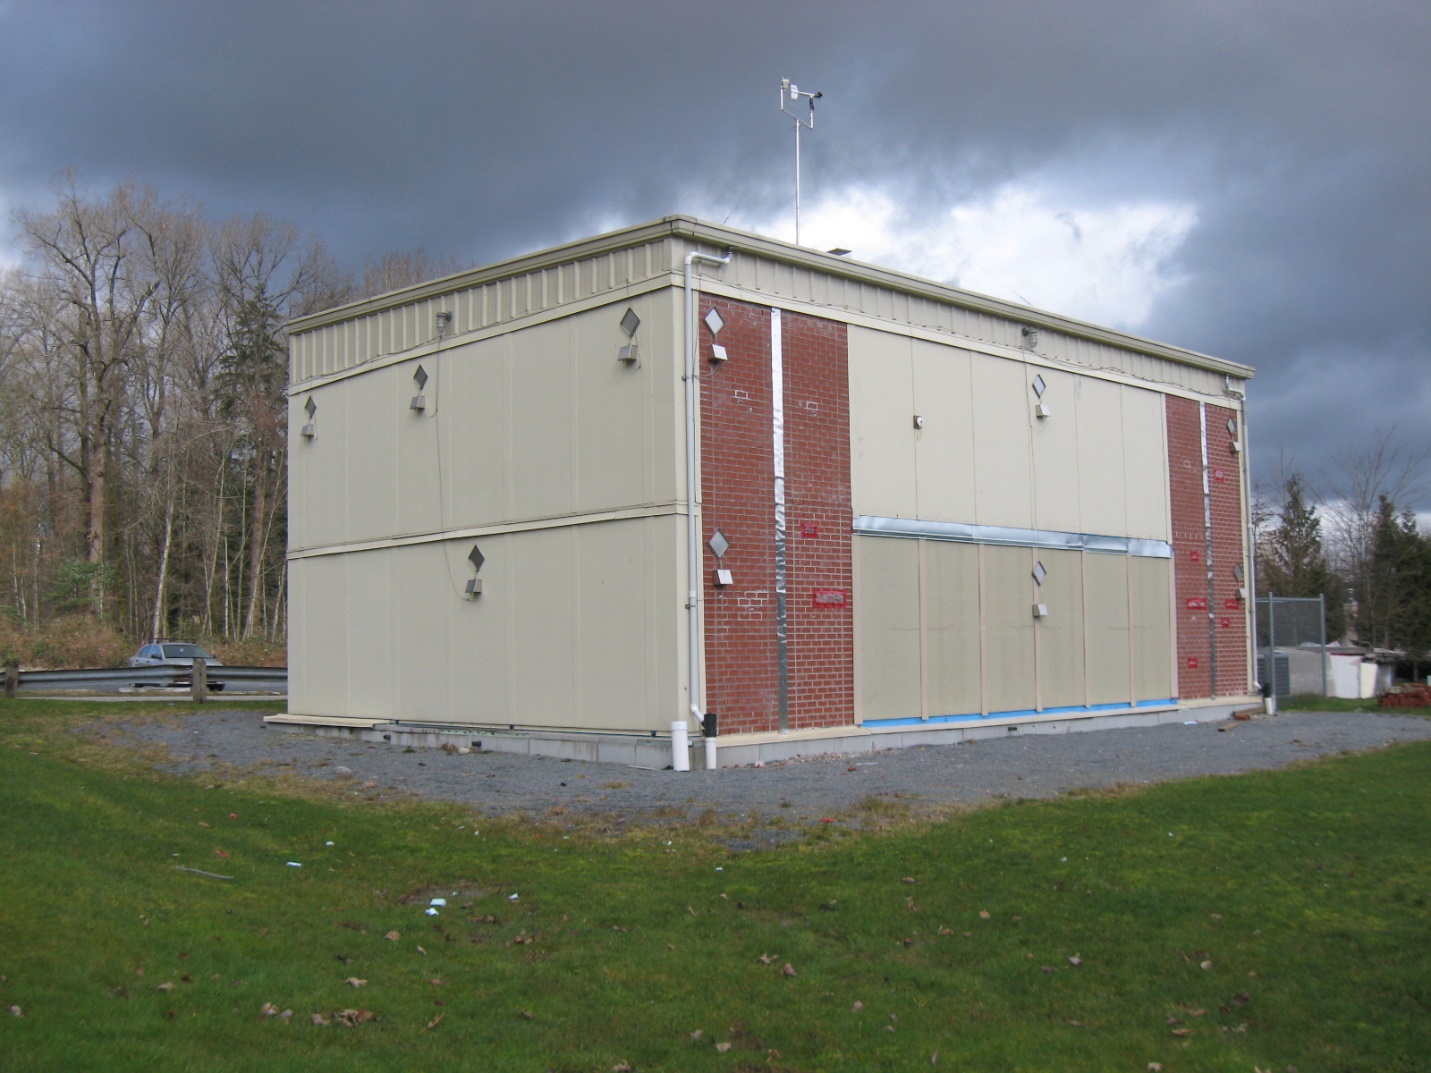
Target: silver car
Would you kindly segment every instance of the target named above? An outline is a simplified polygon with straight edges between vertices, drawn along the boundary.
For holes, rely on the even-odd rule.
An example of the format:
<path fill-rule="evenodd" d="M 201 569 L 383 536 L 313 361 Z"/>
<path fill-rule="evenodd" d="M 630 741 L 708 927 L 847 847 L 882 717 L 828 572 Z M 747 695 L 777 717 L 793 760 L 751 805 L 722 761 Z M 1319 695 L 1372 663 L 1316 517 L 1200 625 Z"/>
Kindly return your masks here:
<path fill-rule="evenodd" d="M 197 644 L 182 642 L 166 642 L 153 643 L 144 645 L 135 656 L 130 657 L 126 664 L 131 667 L 158 666 L 174 666 L 191 667 L 194 659 L 202 659 L 209 667 L 222 666 L 220 661 Z"/>

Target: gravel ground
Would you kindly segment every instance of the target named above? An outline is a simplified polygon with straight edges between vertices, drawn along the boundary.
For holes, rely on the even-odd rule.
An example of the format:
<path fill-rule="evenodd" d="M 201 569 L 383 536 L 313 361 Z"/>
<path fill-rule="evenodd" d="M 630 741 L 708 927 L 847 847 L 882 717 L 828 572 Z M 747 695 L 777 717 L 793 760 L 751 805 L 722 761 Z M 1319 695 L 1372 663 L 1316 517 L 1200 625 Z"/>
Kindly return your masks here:
<path fill-rule="evenodd" d="M 753 767 L 679 773 L 497 753 L 450 754 L 436 749 L 407 752 L 392 745 L 320 738 L 268 729 L 257 713 L 217 709 L 176 719 L 120 726 L 134 740 L 166 746 L 174 759 L 163 768 L 184 773 L 248 770 L 341 781 L 359 796 L 409 796 L 459 802 L 491 815 L 520 813 L 540 817 L 558 805 L 568 814 L 619 816 L 638 822 L 715 812 L 721 817 L 815 821 L 848 813 L 874 797 L 921 808 L 976 803 L 999 797 L 1045 798 L 1069 791 L 1283 767 L 1315 757 L 1431 738 L 1431 719 L 1375 713 L 1295 712 L 1234 722 L 1024 736 L 849 756 L 824 756 Z"/>

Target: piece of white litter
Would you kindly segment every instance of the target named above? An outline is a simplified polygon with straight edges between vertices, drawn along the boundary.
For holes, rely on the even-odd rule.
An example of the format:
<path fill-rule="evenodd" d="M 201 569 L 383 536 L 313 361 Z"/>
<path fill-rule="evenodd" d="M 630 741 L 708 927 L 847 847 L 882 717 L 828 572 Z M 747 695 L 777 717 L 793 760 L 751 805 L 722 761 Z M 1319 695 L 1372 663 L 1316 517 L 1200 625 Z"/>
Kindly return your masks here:
<path fill-rule="evenodd" d="M 447 904 L 446 899 L 441 897 L 435 897 L 430 900 L 430 906 L 445 907 Z"/>
<path fill-rule="evenodd" d="M 716 866 L 715 871 L 718 872 L 723 872 L 723 867 L 719 866 Z"/>
<path fill-rule="evenodd" d="M 509 895 L 509 901 L 515 901 L 519 900 L 519 895 L 516 893 L 512 893 L 514 894 Z"/>
<path fill-rule="evenodd" d="M 425 914 L 429 916 L 438 916 L 440 912 L 436 909 L 431 907 L 425 908 Z"/>
<path fill-rule="evenodd" d="M 326 846 L 331 847 L 335 845 L 335 844 L 332 840 L 324 842 Z"/>
<path fill-rule="evenodd" d="M 300 868 L 303 866 L 298 862 L 293 862 L 291 861 L 286 863 L 288 867 Z"/>
<path fill-rule="evenodd" d="M 1189 720 L 1184 722 L 1184 725 L 1189 726 L 1193 726 L 1197 725 L 1197 720 Z"/>

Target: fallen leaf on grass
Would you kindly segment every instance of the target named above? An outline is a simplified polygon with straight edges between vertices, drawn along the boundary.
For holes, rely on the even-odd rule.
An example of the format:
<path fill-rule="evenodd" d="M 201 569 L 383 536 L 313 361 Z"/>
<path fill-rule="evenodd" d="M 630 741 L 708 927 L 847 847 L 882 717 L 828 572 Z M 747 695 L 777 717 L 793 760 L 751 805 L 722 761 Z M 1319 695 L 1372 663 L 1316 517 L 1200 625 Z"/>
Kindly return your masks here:
<path fill-rule="evenodd" d="M 221 849 L 216 848 L 214 851 L 214 855 L 224 859 L 228 859 L 232 856 L 227 852 Z"/>
<path fill-rule="evenodd" d="M 444 1013 L 439 1013 L 426 1025 L 426 1030 L 430 1030 L 437 1026 L 444 1019 L 445 1015 Z"/>
<path fill-rule="evenodd" d="M 689 1038 L 693 1041 L 698 1041 L 703 1037 L 704 1033 L 702 1029 L 698 1029 L 693 1031 L 689 1034 Z"/>
<path fill-rule="evenodd" d="M 757 960 L 766 965 L 770 965 L 777 960 L 777 957 L 762 953 L 762 955 L 758 956 Z"/>
<path fill-rule="evenodd" d="M 1172 1030 L 1171 1034 L 1175 1036 L 1182 1037 L 1190 1035 L 1192 1030 L 1188 1028 L 1178 1028 Z"/>
<path fill-rule="evenodd" d="M 990 912 L 986 910 L 980 910 L 979 915 L 980 919 L 987 920 L 991 918 Z"/>
<path fill-rule="evenodd" d="M 331 1024 L 330 1019 L 318 1013 L 315 1013 L 310 1016 L 313 1026 L 327 1026 Z"/>
<path fill-rule="evenodd" d="M 401 937 L 399 932 L 395 931 L 391 931 L 382 938 L 389 941 L 397 942 Z"/>
<path fill-rule="evenodd" d="M 915 878 L 907 876 L 902 878 L 902 882 L 906 884 L 911 884 L 915 883 Z"/>
<path fill-rule="evenodd" d="M 430 985 L 435 986 L 444 986 L 444 980 L 437 978 L 429 978 L 427 981 Z"/>
<path fill-rule="evenodd" d="M 172 982 L 166 982 L 156 986 L 158 987 L 156 989 L 166 993 L 174 990 L 176 985 Z"/>
<path fill-rule="evenodd" d="M 952 929 L 945 927 L 940 927 L 938 930 L 938 935 L 943 936 L 948 936 L 953 934 Z"/>
<path fill-rule="evenodd" d="M 863 1003 L 859 1001 L 853 1002 L 852 1009 L 853 1011 L 857 1012 L 863 1009 Z"/>
<path fill-rule="evenodd" d="M 422 955 L 427 957 L 427 951 L 420 945 L 416 946 L 416 951 Z"/>
<path fill-rule="evenodd" d="M 790 963 L 786 963 L 782 968 L 782 975 L 788 978 L 792 978 L 797 975 L 796 971 Z"/>
<path fill-rule="evenodd" d="M 632 1067 L 630 1064 L 623 1061 L 618 1063 L 612 1067 L 612 1073 L 631 1073 Z"/>
<path fill-rule="evenodd" d="M 533 1020 L 533 1015 L 530 1011 L 523 1009 L 518 1012 L 519 1017 L 525 1020 Z"/>
<path fill-rule="evenodd" d="M 731 1050 L 732 1046 L 732 1043 L 725 1041 L 715 1043 L 714 1047 L 717 1052 L 723 1054 Z"/>
<path fill-rule="evenodd" d="M 24 1016 L 22 1008 L 18 1005 L 10 1005 L 9 1010 L 12 1016 L 19 1018 Z"/>
<path fill-rule="evenodd" d="M 918 911 L 917 907 L 912 897 L 906 897 L 906 906 L 909 911 Z"/>
<path fill-rule="evenodd" d="M 355 989 L 365 986 L 368 982 L 367 980 L 354 977 L 350 977 L 344 982 Z"/>
<path fill-rule="evenodd" d="M 263 1018 L 270 1018 L 278 1015 L 280 1011 L 272 1002 L 265 1002 L 261 1007 L 260 1013 Z"/>
<path fill-rule="evenodd" d="M 1162 1073 L 1163 1067 L 1161 1063 L 1153 1062 L 1149 1062 L 1147 1066 L 1148 1073 Z"/>
<path fill-rule="evenodd" d="M 1200 967 L 1204 970 L 1211 970 L 1213 967 L 1213 962 L 1210 960 L 1205 960 L 1200 963 Z"/>
<path fill-rule="evenodd" d="M 1052 973 L 1056 971 L 1055 967 L 1051 966 L 1040 966 L 1041 970 L 1046 973 Z"/>
<path fill-rule="evenodd" d="M 345 1009 L 334 1013 L 333 1017 L 338 1023 L 347 1027 L 353 1027 L 359 1024 L 374 1021 L 378 1019 L 372 1011 L 364 1009 Z"/>
<path fill-rule="evenodd" d="M 1080 956 L 1076 954 L 1068 958 L 1069 963 L 1076 967 L 1084 964 Z"/>

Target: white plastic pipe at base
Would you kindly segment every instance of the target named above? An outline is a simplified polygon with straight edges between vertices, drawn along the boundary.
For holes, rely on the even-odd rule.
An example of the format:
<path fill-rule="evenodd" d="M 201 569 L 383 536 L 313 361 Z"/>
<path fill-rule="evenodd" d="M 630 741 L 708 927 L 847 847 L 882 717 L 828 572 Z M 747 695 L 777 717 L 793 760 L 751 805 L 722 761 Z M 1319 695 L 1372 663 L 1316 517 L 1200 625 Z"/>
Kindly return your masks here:
<path fill-rule="evenodd" d="M 671 735 L 673 755 L 673 769 L 679 772 L 690 771 L 688 727 L 686 721 L 673 721 L 671 725 Z"/>
<path fill-rule="evenodd" d="M 717 751 L 716 742 L 714 738 L 705 738 L 705 770 L 716 770 L 718 766 Z"/>

